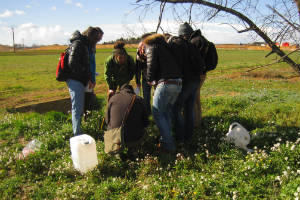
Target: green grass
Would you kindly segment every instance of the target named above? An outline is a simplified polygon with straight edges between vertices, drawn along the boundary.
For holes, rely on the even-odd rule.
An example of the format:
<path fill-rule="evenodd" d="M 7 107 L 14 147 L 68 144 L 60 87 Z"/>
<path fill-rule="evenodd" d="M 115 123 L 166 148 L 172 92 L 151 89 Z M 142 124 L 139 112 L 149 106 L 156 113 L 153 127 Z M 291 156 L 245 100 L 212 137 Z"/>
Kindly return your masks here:
<path fill-rule="evenodd" d="M 175 155 L 165 155 L 158 152 L 156 145 L 159 137 L 157 128 L 152 119 L 143 146 L 137 149 L 137 153 L 127 152 L 128 159 L 121 161 L 104 153 L 103 132 L 99 127 L 105 111 L 105 105 L 101 106 L 106 97 L 106 93 L 97 94 L 100 108 L 92 112 L 89 118 L 82 123 L 84 131 L 96 139 L 99 164 L 94 170 L 82 175 L 74 169 L 70 154 L 69 140 L 72 136 L 71 115 L 53 111 L 45 114 L 31 113 L 10 113 L 1 109 L 0 126 L 0 199 L 221 199 L 297 199 L 300 195 L 300 130 L 299 79 L 295 80 L 290 79 L 294 74 L 290 67 L 282 63 L 259 69 L 251 73 L 245 73 L 252 66 L 272 62 L 275 57 L 265 59 L 266 51 L 219 50 L 220 62 L 216 70 L 209 72 L 201 93 L 203 116 L 201 128 L 197 128 L 190 144 L 179 148 Z M 36 98 L 48 93 L 50 89 L 57 96 L 67 92 L 63 83 L 55 81 L 54 76 L 58 55 L 37 53 L 26 55 L 11 55 L 0 56 L 0 100 L 7 101 L 15 94 L 17 99 L 28 100 L 27 93 Z M 236 121 L 240 123 L 251 133 L 251 143 L 247 146 L 255 150 L 251 155 L 227 143 L 223 139 L 231 123 Z M 34 138 L 42 142 L 41 150 L 23 160 L 18 159 L 19 154 L 27 143 Z M 103 87 L 103 63 L 111 51 L 99 50 L 96 55 L 97 69 L 100 75 L 97 79 L 97 85 Z M 129 53 L 134 56 L 134 49 Z"/>

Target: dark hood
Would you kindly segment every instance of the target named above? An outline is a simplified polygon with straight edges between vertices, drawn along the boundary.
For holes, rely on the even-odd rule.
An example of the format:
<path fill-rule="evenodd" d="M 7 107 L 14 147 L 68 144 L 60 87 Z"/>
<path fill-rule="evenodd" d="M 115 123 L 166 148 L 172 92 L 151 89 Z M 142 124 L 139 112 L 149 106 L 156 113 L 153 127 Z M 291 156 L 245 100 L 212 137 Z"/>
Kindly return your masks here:
<path fill-rule="evenodd" d="M 83 36 L 78 30 L 76 31 L 72 34 L 72 35 L 70 39 L 71 44 L 72 43 L 77 40 L 80 40 L 88 44 L 88 40 L 86 36 Z"/>
<path fill-rule="evenodd" d="M 197 30 L 196 30 L 191 34 L 190 39 L 194 38 L 195 37 L 201 36 L 202 34 L 200 29 L 199 29 Z"/>

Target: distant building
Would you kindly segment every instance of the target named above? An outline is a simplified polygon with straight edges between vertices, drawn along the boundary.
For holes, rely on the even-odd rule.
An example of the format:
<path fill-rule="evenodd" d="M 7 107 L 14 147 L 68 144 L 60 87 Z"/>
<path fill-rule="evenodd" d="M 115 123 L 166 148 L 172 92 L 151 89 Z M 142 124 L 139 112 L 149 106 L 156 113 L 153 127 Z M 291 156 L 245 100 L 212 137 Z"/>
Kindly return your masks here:
<path fill-rule="evenodd" d="M 284 47 L 289 47 L 290 46 L 289 42 L 284 42 L 284 44 L 283 42 L 281 46 Z"/>

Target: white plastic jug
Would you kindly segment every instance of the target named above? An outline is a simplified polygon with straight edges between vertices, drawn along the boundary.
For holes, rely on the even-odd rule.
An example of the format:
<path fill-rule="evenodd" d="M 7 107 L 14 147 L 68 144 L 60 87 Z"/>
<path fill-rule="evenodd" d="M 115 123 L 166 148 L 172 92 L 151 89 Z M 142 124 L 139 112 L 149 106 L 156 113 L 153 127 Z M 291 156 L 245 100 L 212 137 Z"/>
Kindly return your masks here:
<path fill-rule="evenodd" d="M 254 151 L 252 150 L 247 148 L 247 146 L 250 142 L 250 135 L 248 131 L 240 124 L 236 122 L 235 122 L 230 125 L 228 133 L 226 135 L 225 141 L 226 139 L 226 141 L 234 143 L 235 145 L 236 146 L 250 152 Z"/>
<path fill-rule="evenodd" d="M 90 136 L 86 134 L 82 134 L 84 135 L 75 136 L 71 138 L 70 139 L 71 155 L 73 162 L 74 168 L 81 172 L 81 173 L 85 173 L 94 168 L 98 164 L 96 148 L 95 140 Z"/>

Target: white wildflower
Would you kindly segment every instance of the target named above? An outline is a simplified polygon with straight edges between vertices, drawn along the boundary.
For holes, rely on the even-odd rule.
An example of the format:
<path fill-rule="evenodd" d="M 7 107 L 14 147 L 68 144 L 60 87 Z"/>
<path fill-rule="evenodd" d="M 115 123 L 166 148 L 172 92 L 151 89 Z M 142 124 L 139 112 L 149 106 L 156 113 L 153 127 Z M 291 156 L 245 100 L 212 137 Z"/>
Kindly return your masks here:
<path fill-rule="evenodd" d="M 288 157 L 283 158 L 287 161 L 288 159 Z"/>
<path fill-rule="evenodd" d="M 295 149 L 295 145 L 292 145 L 291 147 L 291 151 L 293 151 Z"/>
<path fill-rule="evenodd" d="M 143 190 L 147 190 L 149 186 L 148 185 L 144 185 L 143 188 Z"/>
<path fill-rule="evenodd" d="M 232 198 L 233 200 L 237 199 L 237 192 L 235 190 L 233 193 L 233 197 Z"/>

